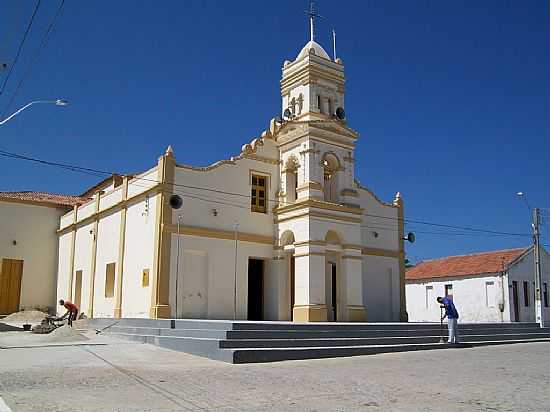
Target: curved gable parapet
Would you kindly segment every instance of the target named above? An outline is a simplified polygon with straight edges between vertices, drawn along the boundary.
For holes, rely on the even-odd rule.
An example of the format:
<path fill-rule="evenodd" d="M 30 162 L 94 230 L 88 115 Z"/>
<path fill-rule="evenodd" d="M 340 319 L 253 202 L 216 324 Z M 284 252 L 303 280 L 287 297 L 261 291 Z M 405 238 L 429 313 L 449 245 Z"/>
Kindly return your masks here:
<path fill-rule="evenodd" d="M 210 171 L 224 165 L 235 165 L 239 160 L 248 159 L 276 165 L 282 164 L 278 156 L 279 152 L 275 147 L 272 135 L 270 131 L 264 131 L 260 137 L 255 138 L 249 143 L 242 145 L 241 152 L 238 156 L 233 156 L 229 159 L 221 160 L 214 163 L 208 166 L 202 167 L 183 164 L 176 164 L 176 166 L 185 169 L 204 172 Z"/>
<path fill-rule="evenodd" d="M 396 208 L 398 207 L 392 203 L 387 203 L 383 201 L 378 197 L 376 196 L 372 190 L 362 185 L 361 184 L 356 178 L 354 182 L 358 189 L 365 191 L 381 205 Z"/>

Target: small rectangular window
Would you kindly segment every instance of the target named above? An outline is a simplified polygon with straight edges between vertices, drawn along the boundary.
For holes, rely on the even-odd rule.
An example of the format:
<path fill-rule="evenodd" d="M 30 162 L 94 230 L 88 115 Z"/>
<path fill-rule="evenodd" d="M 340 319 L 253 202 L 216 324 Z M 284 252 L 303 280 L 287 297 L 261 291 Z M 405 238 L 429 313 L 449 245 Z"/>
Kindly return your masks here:
<path fill-rule="evenodd" d="M 528 281 L 524 281 L 523 283 L 524 301 L 524 306 L 527 307 L 529 306 L 529 283 Z"/>
<path fill-rule="evenodd" d="M 448 284 L 446 285 L 445 286 L 445 296 L 451 299 L 453 299 L 453 288 L 452 284 Z"/>
<path fill-rule="evenodd" d="M 252 175 L 251 201 L 251 209 L 253 212 L 266 213 L 267 209 L 267 177 L 258 175 Z"/>
<path fill-rule="evenodd" d="M 149 269 L 144 269 L 142 273 L 142 287 L 148 287 L 149 285 Z"/>
<path fill-rule="evenodd" d="M 425 295 L 425 307 L 428 308 L 430 307 L 430 303 L 432 303 L 433 297 L 433 286 L 426 286 Z"/>
<path fill-rule="evenodd" d="M 495 307 L 495 285 L 493 281 L 491 281 L 485 283 L 486 301 L 486 306 L 489 307 Z"/>
<path fill-rule="evenodd" d="M 114 297 L 115 275 L 115 270 L 116 264 L 114 263 L 110 263 L 106 265 L 105 293 L 105 298 L 110 298 Z"/>
<path fill-rule="evenodd" d="M 549 307 L 548 294 L 548 285 L 549 284 L 545 283 L 543 285 L 543 297 L 544 305 L 545 307 Z"/>

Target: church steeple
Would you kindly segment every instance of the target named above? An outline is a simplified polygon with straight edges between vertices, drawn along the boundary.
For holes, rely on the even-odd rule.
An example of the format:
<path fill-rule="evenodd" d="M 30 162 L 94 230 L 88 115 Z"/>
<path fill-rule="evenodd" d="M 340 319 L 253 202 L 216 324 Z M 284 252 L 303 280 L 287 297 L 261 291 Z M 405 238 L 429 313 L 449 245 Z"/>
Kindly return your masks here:
<path fill-rule="evenodd" d="M 289 109 L 291 119 L 299 117 L 305 120 L 312 118 L 329 118 L 333 117 L 338 107 L 344 108 L 344 85 L 345 81 L 343 65 L 340 59 L 332 60 L 320 44 L 315 41 L 315 20 L 320 17 L 314 7 L 313 1 L 308 12 L 310 31 L 310 40 L 302 49 L 294 61 L 285 61 L 282 70 L 281 90 L 282 100 L 282 114 Z"/>

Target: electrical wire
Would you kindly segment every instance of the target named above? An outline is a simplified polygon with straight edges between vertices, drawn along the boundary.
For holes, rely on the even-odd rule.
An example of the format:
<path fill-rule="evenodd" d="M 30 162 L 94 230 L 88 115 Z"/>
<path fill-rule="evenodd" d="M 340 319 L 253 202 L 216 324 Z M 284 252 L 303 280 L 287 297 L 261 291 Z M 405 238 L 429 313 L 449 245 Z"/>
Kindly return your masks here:
<path fill-rule="evenodd" d="M 4 109 L 0 117 L 4 116 L 12 105 L 23 83 L 29 76 L 35 64 L 38 59 L 41 52 L 45 47 L 48 41 L 50 35 L 60 14 L 61 14 L 65 1 L 66 0 L 61 0 L 57 10 L 50 23 L 47 29 L 42 38 L 39 46 L 32 58 L 25 72 L 19 81 L 10 99 Z"/>
<path fill-rule="evenodd" d="M 13 72 L 13 70 L 17 63 L 24 45 L 32 26 L 42 0 L 38 0 L 36 4 L 33 12 L 24 34 L 23 38 L 19 45 L 15 58 L 12 65 L 11 65 L 7 75 L 0 90 L 0 96 L 4 91 L 10 77 Z"/>
<path fill-rule="evenodd" d="M 107 171 L 63 163 L 54 162 L 0 150 L 0 156 L 33 162 L 41 164 L 60 168 L 71 171 L 91 174 L 95 176 L 102 176 L 119 175 L 121 174 Z M 531 236 L 530 234 L 507 232 L 503 232 L 485 229 L 454 225 L 437 223 L 419 220 L 407 219 L 402 219 L 404 223 L 432 226 L 449 229 L 460 230 L 477 233 L 506 236 Z M 166 182 L 166 185 L 174 187 L 173 192 L 178 188 L 193 189 L 231 196 L 240 197 L 250 199 L 252 195 L 230 192 L 218 189 L 181 184 L 174 182 Z M 363 213 L 363 216 L 389 220 L 400 221 L 400 218 Z M 144 177 L 134 176 L 133 179 L 156 183 L 160 183 L 158 180 Z M 293 203 L 270 199 L 266 201 L 278 204 L 293 204 Z M 242 204 L 238 207 L 248 208 L 250 206 Z"/>

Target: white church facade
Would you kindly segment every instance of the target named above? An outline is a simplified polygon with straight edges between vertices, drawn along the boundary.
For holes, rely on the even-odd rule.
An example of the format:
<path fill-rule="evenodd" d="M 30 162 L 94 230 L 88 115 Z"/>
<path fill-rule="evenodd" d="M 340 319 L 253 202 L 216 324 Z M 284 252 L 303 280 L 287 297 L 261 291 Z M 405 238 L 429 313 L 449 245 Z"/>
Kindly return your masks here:
<path fill-rule="evenodd" d="M 384 203 L 354 177 L 355 149 L 360 135 L 347 125 L 344 112 L 344 68 L 340 59 L 331 59 L 319 44 L 311 39 L 293 61 L 285 61 L 282 72 L 281 88 L 283 119 L 272 119 L 267 129 L 243 147 L 240 154 L 207 167 L 181 165 L 170 147 L 152 168 L 135 176 L 114 177 L 98 184 L 86 194 L 92 199 L 60 217 L 57 284 L 57 298 L 73 300 L 88 317 L 134 317 L 322 321 L 406 321 L 405 306 L 403 200 L 398 193 L 391 203 Z M 170 206 L 176 194 L 184 204 L 178 210 Z"/>

